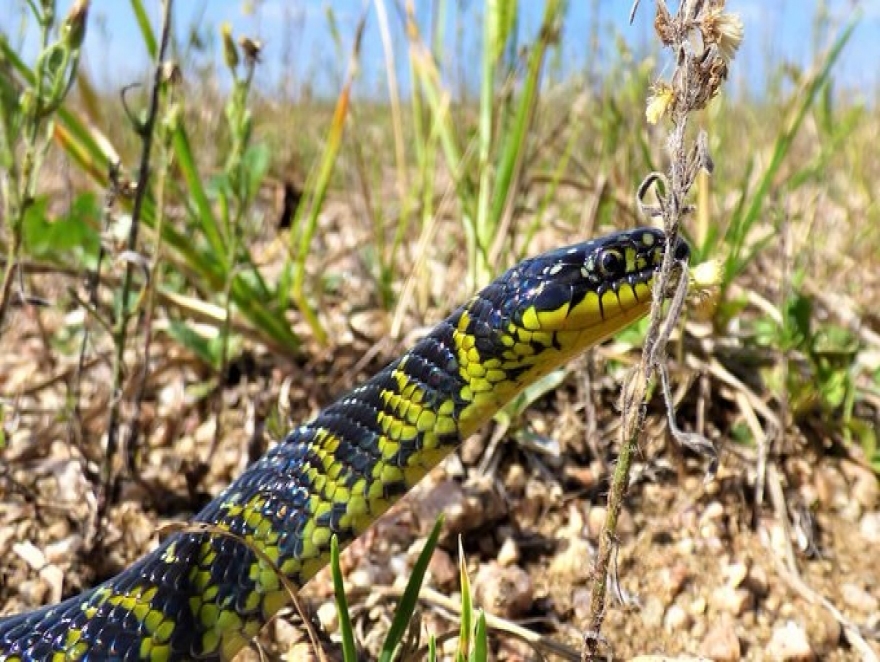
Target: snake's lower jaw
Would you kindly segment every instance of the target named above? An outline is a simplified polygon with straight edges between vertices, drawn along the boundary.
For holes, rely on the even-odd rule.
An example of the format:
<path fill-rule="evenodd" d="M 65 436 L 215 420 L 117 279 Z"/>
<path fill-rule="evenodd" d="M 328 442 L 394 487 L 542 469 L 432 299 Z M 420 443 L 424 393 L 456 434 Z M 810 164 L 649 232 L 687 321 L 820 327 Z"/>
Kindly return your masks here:
<path fill-rule="evenodd" d="M 651 281 L 634 285 L 624 284 L 615 292 L 609 290 L 600 295 L 589 292 L 580 303 L 570 309 L 564 327 L 558 332 L 563 338 L 583 336 L 583 341 L 562 341 L 561 345 L 575 344 L 585 347 L 613 335 L 647 313 L 651 304 Z"/>

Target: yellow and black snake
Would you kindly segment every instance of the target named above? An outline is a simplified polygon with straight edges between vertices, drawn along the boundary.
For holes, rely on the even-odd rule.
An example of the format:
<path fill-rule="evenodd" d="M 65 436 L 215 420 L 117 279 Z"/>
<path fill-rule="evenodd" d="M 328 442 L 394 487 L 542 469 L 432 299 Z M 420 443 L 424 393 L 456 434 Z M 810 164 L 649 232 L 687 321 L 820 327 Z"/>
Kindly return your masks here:
<path fill-rule="evenodd" d="M 357 537 L 441 460 L 523 388 L 572 357 L 644 316 L 650 306 L 653 280 L 667 248 L 664 233 L 653 229 L 637 229 L 555 250 L 519 263 L 464 304 L 399 359 L 289 434 L 196 515 L 195 520 L 238 535 L 257 548 L 295 585 L 300 587 L 328 562 L 331 535 L 336 534 L 343 546 Z M 248 546 L 228 535 L 185 532 L 170 535 L 158 548 L 107 582 L 57 605 L 0 620 L 0 660 L 229 660 L 289 601 L 275 569 Z M 675 257 L 686 261 L 690 250 L 682 240 L 675 248 Z"/>

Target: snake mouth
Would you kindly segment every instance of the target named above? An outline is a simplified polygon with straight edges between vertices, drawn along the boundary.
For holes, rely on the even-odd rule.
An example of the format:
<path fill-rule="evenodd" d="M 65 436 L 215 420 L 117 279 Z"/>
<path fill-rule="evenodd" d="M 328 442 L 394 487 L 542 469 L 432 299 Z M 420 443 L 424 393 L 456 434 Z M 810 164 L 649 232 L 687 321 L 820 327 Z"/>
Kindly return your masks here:
<path fill-rule="evenodd" d="M 520 294 L 512 315 L 514 323 L 531 331 L 568 331 L 598 327 L 609 328 L 609 334 L 646 313 L 650 306 L 653 280 L 662 263 L 666 248 L 666 238 L 662 231 L 650 227 L 616 233 L 596 240 L 584 242 L 549 252 L 523 263 L 509 281 Z M 678 240 L 674 253 L 676 261 L 688 260 L 690 253 L 689 245 L 683 240 Z"/>

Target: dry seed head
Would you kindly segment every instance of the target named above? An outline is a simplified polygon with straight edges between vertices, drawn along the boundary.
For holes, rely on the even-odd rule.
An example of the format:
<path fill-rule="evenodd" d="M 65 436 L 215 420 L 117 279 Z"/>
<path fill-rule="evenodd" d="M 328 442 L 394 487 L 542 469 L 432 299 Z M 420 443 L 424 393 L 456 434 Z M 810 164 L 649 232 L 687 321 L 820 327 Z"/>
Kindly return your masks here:
<path fill-rule="evenodd" d="M 720 284 L 722 279 L 721 264 L 718 260 L 709 260 L 690 269 L 688 274 L 689 280 L 688 302 L 694 318 L 701 321 L 705 321 L 712 318 L 720 297 Z"/>
<path fill-rule="evenodd" d="M 724 12 L 722 2 L 721 6 L 710 9 L 701 17 L 700 26 L 704 41 L 708 45 L 713 44 L 717 45 L 718 51 L 725 62 L 731 62 L 743 40 L 744 28 L 742 21 L 738 15 Z"/>
<path fill-rule="evenodd" d="M 263 46 L 262 42 L 258 40 L 243 36 L 239 40 L 239 45 L 242 49 L 244 53 L 247 64 L 254 64 L 259 62 L 259 59 Z"/>
<path fill-rule="evenodd" d="M 654 27 L 657 34 L 664 46 L 669 46 L 674 42 L 675 32 L 673 25 L 673 19 L 664 1 L 665 0 L 657 0 L 656 5 L 656 10 L 654 22 Z"/>
<path fill-rule="evenodd" d="M 703 87 L 704 94 L 700 96 L 699 102 L 696 108 L 702 108 L 710 100 L 716 96 L 723 82 L 727 78 L 728 70 L 727 62 L 721 57 L 715 56 L 711 58 L 707 71 L 705 70 L 706 75 Z"/>
<path fill-rule="evenodd" d="M 646 110 L 646 118 L 649 124 L 657 124 L 662 117 L 666 114 L 673 105 L 675 100 L 675 90 L 669 85 L 662 82 L 658 82 L 653 86 L 652 93 L 648 99 Z"/>
<path fill-rule="evenodd" d="M 717 260 L 709 260 L 693 267 L 689 271 L 689 283 L 690 287 L 700 290 L 713 287 L 717 287 L 721 281 L 721 263 Z"/>
<path fill-rule="evenodd" d="M 177 62 L 172 60 L 166 60 L 161 67 L 161 78 L 162 82 L 172 85 L 176 85 L 182 82 L 182 72 Z"/>

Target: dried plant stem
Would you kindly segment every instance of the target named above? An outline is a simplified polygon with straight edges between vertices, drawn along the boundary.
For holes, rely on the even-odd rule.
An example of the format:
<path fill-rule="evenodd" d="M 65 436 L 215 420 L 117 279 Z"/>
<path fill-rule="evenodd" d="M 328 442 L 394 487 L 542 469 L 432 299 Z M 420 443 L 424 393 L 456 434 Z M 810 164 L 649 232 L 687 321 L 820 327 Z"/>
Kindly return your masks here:
<path fill-rule="evenodd" d="M 114 465 L 119 445 L 118 441 L 124 371 L 124 356 L 129 322 L 133 314 L 128 302 L 133 285 L 134 262 L 127 260 L 125 269 L 116 323 L 113 336 L 116 351 L 113 363 L 112 386 L 113 391 L 107 429 L 107 444 L 101 479 L 101 497 L 99 501 L 99 509 L 102 514 L 110 502 L 114 479 Z M 126 251 L 134 253 L 137 249 L 141 212 L 148 187 L 151 153 L 155 124 L 158 113 L 160 90 L 163 78 L 163 65 L 170 40 L 172 0 L 163 0 L 162 8 L 160 44 L 155 63 L 154 76 L 146 118 L 137 129 L 143 142 L 137 183 L 131 216 L 131 222 Z"/>
<path fill-rule="evenodd" d="M 160 145 L 159 167 L 157 172 L 156 191 L 155 246 L 152 260 L 147 271 L 147 288 L 144 306 L 143 337 L 143 353 L 141 359 L 141 369 L 135 394 L 133 400 L 133 409 L 125 451 L 126 455 L 125 462 L 130 475 L 138 481 L 138 450 L 140 435 L 142 410 L 151 368 L 152 345 L 154 336 L 153 329 L 157 296 L 161 278 L 160 266 L 162 258 L 162 232 L 166 217 L 164 209 L 168 177 L 172 159 L 167 133 L 163 130 Z"/>
<path fill-rule="evenodd" d="M 621 397 L 622 419 L 619 456 L 610 487 L 606 520 L 599 542 L 599 550 L 594 567 L 589 625 L 582 652 L 582 660 L 595 659 L 601 639 L 600 632 L 605 613 L 609 565 L 615 549 L 617 523 L 629 482 L 632 461 L 645 420 L 649 382 L 657 371 L 660 375 L 663 394 L 668 412 L 669 430 L 677 442 L 711 458 L 710 473 L 718 464 L 712 444 L 696 433 L 684 432 L 676 425 L 666 366 L 666 345 L 684 307 L 689 279 L 687 261 L 677 254 L 679 230 L 682 218 L 693 210 L 685 201 L 700 171 L 712 171 L 705 133 L 699 133 L 689 150 L 687 140 L 688 116 L 704 107 L 716 94 L 727 75 L 728 62 L 742 38 L 742 25 L 737 17 L 724 13 L 724 0 L 692 0 L 680 3 L 676 14 L 670 14 L 663 0 L 656 0 L 655 28 L 662 43 L 674 53 L 676 66 L 671 83 L 658 83 L 645 111 L 648 121 L 654 123 L 665 117 L 672 120 L 668 145 L 670 164 L 668 175 L 651 172 L 639 188 L 638 197 L 642 214 L 662 219 L 666 238 L 666 250 L 661 268 L 655 280 L 649 326 L 639 366 L 626 378 Z M 657 205 L 648 206 L 642 199 L 651 188 L 656 192 Z M 672 297 L 666 316 L 663 311 L 666 298 Z M 700 40 L 690 39 L 695 30 L 700 32 Z M 661 191 L 656 191 L 657 184 L 663 184 Z"/>
<path fill-rule="evenodd" d="M 674 262 L 673 251 L 668 247 L 655 292 L 651 313 L 650 324 L 643 350 L 640 365 L 629 374 L 622 391 L 622 408 L 621 445 L 610 487 L 606 520 L 599 541 L 599 549 L 594 566 L 588 631 L 590 635 L 585 638 L 581 659 L 585 662 L 598 655 L 599 636 L 606 609 L 608 569 L 616 547 L 616 534 L 618 519 L 628 486 L 633 457 L 638 445 L 638 439 L 645 422 L 648 384 L 654 369 L 654 362 L 662 336 L 664 279 L 668 283 Z M 686 274 L 681 274 L 681 278 L 686 278 Z M 655 295 L 658 290 L 661 297 Z"/>

